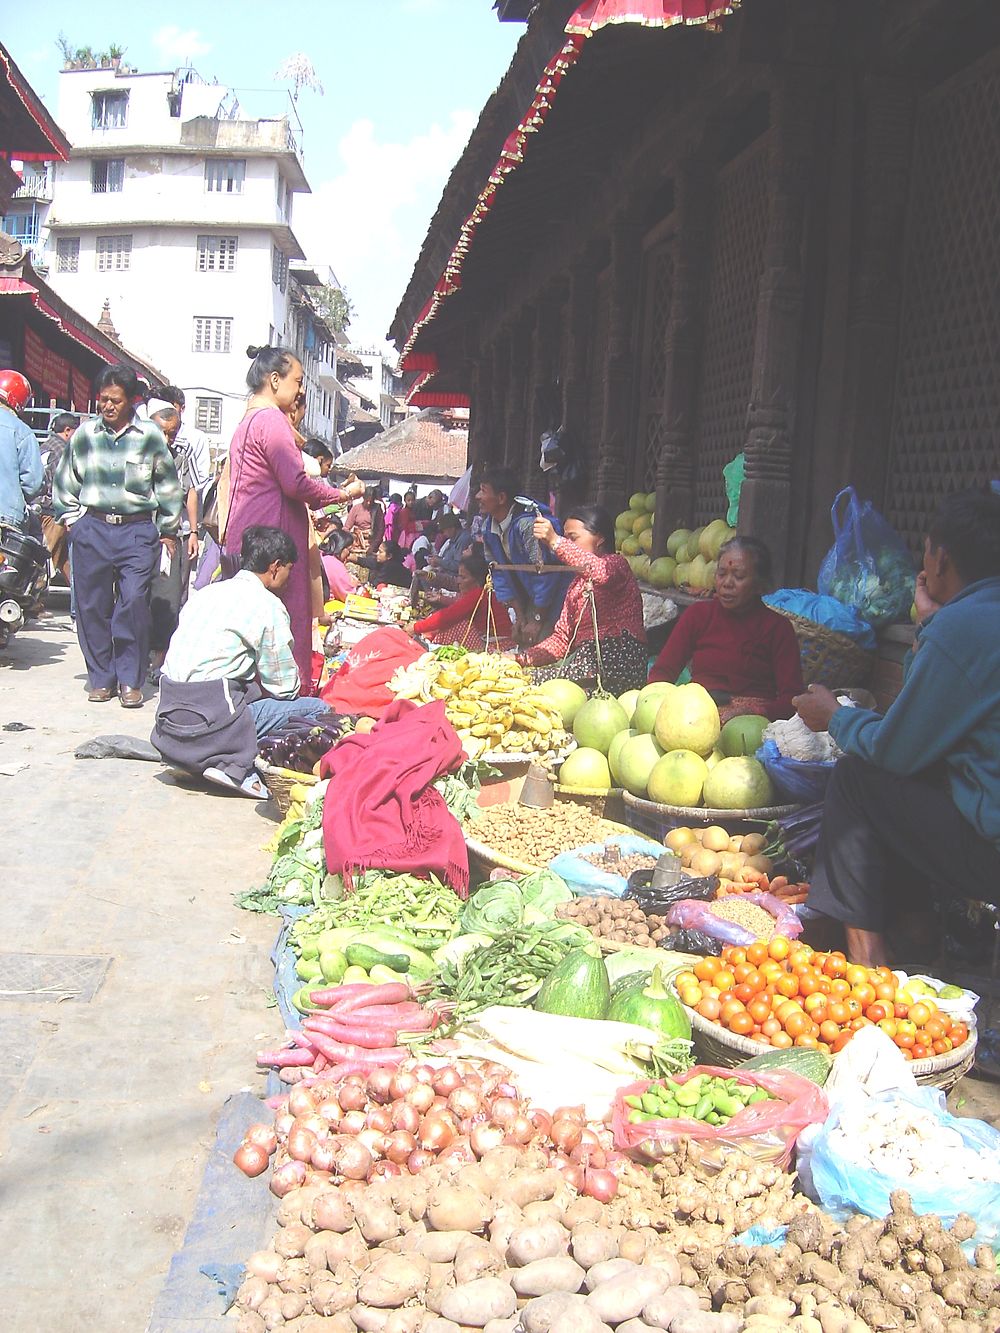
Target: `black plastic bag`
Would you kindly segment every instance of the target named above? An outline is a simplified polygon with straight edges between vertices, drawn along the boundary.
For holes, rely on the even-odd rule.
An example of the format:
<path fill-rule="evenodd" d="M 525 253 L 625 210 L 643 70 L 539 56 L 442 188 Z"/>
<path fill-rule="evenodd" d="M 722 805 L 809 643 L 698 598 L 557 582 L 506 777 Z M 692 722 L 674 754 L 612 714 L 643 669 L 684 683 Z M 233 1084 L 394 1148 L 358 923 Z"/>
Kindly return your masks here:
<path fill-rule="evenodd" d="M 672 951 L 683 952 L 705 956 L 717 955 L 719 947 L 719 941 L 704 933 L 695 929 L 678 929 L 660 940 L 658 947 Z"/>
<path fill-rule="evenodd" d="M 637 870 L 629 878 L 625 898 L 635 900 L 646 914 L 665 915 L 676 902 L 688 899 L 709 900 L 714 898 L 720 880 L 715 876 L 700 878 L 681 878 L 677 884 L 654 889 L 649 886 L 654 870 Z"/>

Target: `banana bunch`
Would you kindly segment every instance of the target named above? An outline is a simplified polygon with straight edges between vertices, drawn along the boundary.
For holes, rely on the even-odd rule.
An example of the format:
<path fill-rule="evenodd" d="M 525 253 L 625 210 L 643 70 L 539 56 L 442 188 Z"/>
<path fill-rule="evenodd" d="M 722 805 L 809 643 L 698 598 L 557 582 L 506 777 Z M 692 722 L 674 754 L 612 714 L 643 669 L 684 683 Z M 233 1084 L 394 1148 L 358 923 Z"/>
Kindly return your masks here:
<path fill-rule="evenodd" d="M 456 662 L 444 663 L 427 687 L 430 698 L 446 699 L 446 713 L 472 759 L 491 753 L 541 757 L 568 740 L 562 729 L 560 712 L 547 698 L 534 690 L 528 675 L 515 661 L 495 654 L 470 654 Z"/>

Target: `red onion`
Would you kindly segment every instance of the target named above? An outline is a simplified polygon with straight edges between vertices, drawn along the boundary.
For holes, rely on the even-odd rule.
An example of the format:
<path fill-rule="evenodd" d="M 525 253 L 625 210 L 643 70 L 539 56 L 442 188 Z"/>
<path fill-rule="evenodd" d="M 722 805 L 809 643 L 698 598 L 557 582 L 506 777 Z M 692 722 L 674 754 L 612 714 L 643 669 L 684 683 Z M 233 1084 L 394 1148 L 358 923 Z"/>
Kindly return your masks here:
<path fill-rule="evenodd" d="M 318 1143 L 315 1133 L 298 1123 L 289 1133 L 287 1148 L 289 1156 L 294 1160 L 303 1163 L 311 1160 L 314 1151 Z"/>
<path fill-rule="evenodd" d="M 462 1075 L 452 1066 L 445 1066 L 435 1072 L 432 1085 L 436 1094 L 447 1097 L 458 1088 L 462 1086 Z"/>
<path fill-rule="evenodd" d="M 564 1180 L 578 1192 L 582 1192 L 585 1179 L 585 1175 L 584 1168 L 574 1163 L 568 1163 L 565 1167 L 562 1172 Z"/>
<path fill-rule="evenodd" d="M 332 1172 L 336 1163 L 337 1150 L 330 1141 L 318 1142 L 311 1155 L 311 1164 L 317 1171 Z"/>
<path fill-rule="evenodd" d="M 487 1153 L 502 1145 L 504 1138 L 504 1131 L 501 1127 L 487 1124 L 477 1124 L 471 1131 L 469 1138 L 473 1152 L 477 1158 L 481 1158 Z"/>
<path fill-rule="evenodd" d="M 294 1087 L 289 1094 L 289 1110 L 292 1115 L 297 1117 L 309 1114 L 316 1109 L 317 1101 L 315 1094 L 311 1088 L 305 1087 Z"/>
<path fill-rule="evenodd" d="M 372 1155 L 364 1144 L 357 1140 L 342 1140 L 337 1155 L 336 1164 L 338 1172 L 347 1179 L 356 1180 L 365 1180 L 373 1164 Z"/>
<path fill-rule="evenodd" d="M 357 1136 L 357 1141 L 365 1146 L 375 1159 L 383 1156 L 389 1139 L 386 1134 L 380 1131 L 368 1128 L 361 1131 Z"/>
<path fill-rule="evenodd" d="M 386 1134 L 392 1129 L 392 1113 L 390 1108 L 386 1106 L 378 1106 L 370 1109 L 366 1116 L 366 1128 Z"/>
<path fill-rule="evenodd" d="M 434 1154 L 421 1148 L 416 1148 L 410 1155 L 407 1160 L 406 1165 L 410 1173 L 415 1175 L 430 1166 L 435 1160 Z"/>
<path fill-rule="evenodd" d="M 275 1119 L 275 1131 L 280 1141 L 284 1140 L 295 1122 L 295 1117 L 286 1111 Z"/>
<path fill-rule="evenodd" d="M 427 1083 L 417 1082 L 413 1088 L 405 1095 L 405 1101 L 412 1106 L 422 1115 L 429 1111 L 435 1099 L 435 1095 L 431 1086 Z"/>
<path fill-rule="evenodd" d="M 447 1101 L 448 1108 L 462 1120 L 470 1118 L 480 1113 L 482 1106 L 480 1098 L 476 1092 L 461 1085 L 449 1095 Z"/>
<path fill-rule="evenodd" d="M 584 1147 L 598 1148 L 602 1147 L 601 1138 L 592 1130 L 586 1127 L 582 1130 L 581 1141 L 581 1146 Z"/>
<path fill-rule="evenodd" d="M 432 1085 L 434 1079 L 435 1071 L 433 1067 L 427 1064 L 421 1064 L 413 1067 L 412 1072 L 418 1083 Z"/>
<path fill-rule="evenodd" d="M 391 1122 L 394 1129 L 405 1131 L 411 1134 L 415 1134 L 419 1127 L 421 1118 L 416 1108 L 404 1101 L 398 1101 L 393 1105 Z"/>
<path fill-rule="evenodd" d="M 263 1173 L 269 1162 L 269 1154 L 261 1145 L 244 1140 L 235 1152 L 233 1159 L 235 1165 L 248 1177 L 255 1177 Z"/>
<path fill-rule="evenodd" d="M 581 1124 L 562 1118 L 557 1118 L 554 1122 L 550 1132 L 550 1136 L 553 1143 L 560 1152 L 569 1153 L 581 1143 L 583 1130 Z"/>
<path fill-rule="evenodd" d="M 374 1162 L 370 1174 L 370 1179 L 382 1177 L 396 1177 L 401 1176 L 402 1172 L 401 1166 L 391 1161 L 383 1160 Z"/>
<path fill-rule="evenodd" d="M 552 1116 L 547 1112 L 539 1108 L 535 1108 L 528 1113 L 528 1117 L 531 1123 L 543 1137 L 548 1137 L 552 1126 Z"/>
<path fill-rule="evenodd" d="M 448 1101 L 445 1096 L 439 1094 L 435 1096 L 430 1109 L 433 1110 L 443 1109 L 447 1107 Z"/>
<path fill-rule="evenodd" d="M 274 1126 L 258 1123 L 249 1127 L 244 1136 L 244 1142 L 255 1145 L 261 1148 L 269 1155 L 275 1151 L 277 1144 L 277 1137 Z"/>
<path fill-rule="evenodd" d="M 324 1100 L 317 1109 L 317 1114 L 329 1125 L 337 1125 L 342 1121 L 344 1113 L 339 1101 L 335 1097 Z"/>
<path fill-rule="evenodd" d="M 607 1155 L 601 1147 L 595 1147 L 582 1143 L 570 1153 L 570 1160 L 574 1163 L 587 1167 L 602 1169 L 607 1166 Z"/>
<path fill-rule="evenodd" d="M 462 1076 L 462 1080 L 464 1086 L 480 1094 L 484 1085 L 484 1081 L 481 1075 L 475 1071 L 471 1071 Z"/>
<path fill-rule="evenodd" d="M 553 1114 L 553 1121 L 564 1119 L 576 1122 L 582 1126 L 585 1124 L 585 1108 L 581 1105 L 575 1106 L 565 1106 L 557 1108 Z"/>
<path fill-rule="evenodd" d="M 366 1127 L 366 1116 L 363 1110 L 352 1110 L 347 1112 L 340 1124 L 339 1128 L 342 1133 L 353 1135 L 357 1134 Z"/>
<path fill-rule="evenodd" d="M 269 1186 L 272 1193 L 281 1198 L 291 1191 L 304 1183 L 306 1176 L 306 1166 L 302 1161 L 292 1160 L 274 1169 Z"/>
<path fill-rule="evenodd" d="M 515 1099 L 505 1096 L 497 1096 L 490 1105 L 490 1113 L 493 1120 L 496 1124 L 507 1128 L 520 1114 L 520 1105 Z"/>
<path fill-rule="evenodd" d="M 519 1094 L 518 1090 L 514 1085 L 504 1082 L 500 1082 L 494 1089 L 494 1095 L 497 1096 L 510 1099 L 517 1101 Z"/>
<path fill-rule="evenodd" d="M 535 1135 L 535 1128 L 527 1117 L 519 1114 L 511 1123 L 507 1130 L 506 1142 L 518 1145 L 525 1145 L 530 1142 Z"/>
<path fill-rule="evenodd" d="M 408 1071 L 399 1071 L 392 1077 L 391 1088 L 391 1094 L 394 1101 L 404 1097 L 416 1084 L 416 1077 Z"/>
<path fill-rule="evenodd" d="M 330 1130 L 330 1124 L 326 1119 L 317 1113 L 314 1113 L 298 1119 L 301 1126 L 310 1130 L 321 1140 L 329 1136 Z"/>
<path fill-rule="evenodd" d="M 416 1147 L 416 1141 L 413 1134 L 402 1130 L 398 1130 L 386 1136 L 387 1140 L 385 1151 L 385 1157 L 390 1161 L 401 1165 L 405 1163 Z"/>
<path fill-rule="evenodd" d="M 584 1185 L 584 1193 L 604 1204 L 610 1201 L 616 1196 L 618 1181 L 613 1171 L 602 1169 L 588 1169 L 585 1174 Z"/>
<path fill-rule="evenodd" d="M 421 1122 L 417 1134 L 417 1139 L 420 1146 L 433 1152 L 440 1152 L 451 1144 L 455 1137 L 455 1128 L 442 1114 L 435 1114 L 426 1115 Z"/>
<path fill-rule="evenodd" d="M 444 1162 L 450 1160 L 460 1161 L 464 1163 L 473 1163 L 476 1159 L 476 1155 L 473 1150 L 468 1139 L 459 1138 L 454 1141 L 438 1155 L 438 1162 Z"/>
<path fill-rule="evenodd" d="M 339 1090 L 338 1099 L 340 1104 L 344 1111 L 348 1112 L 364 1110 L 367 1104 L 367 1093 L 364 1087 L 345 1081 Z"/>
<path fill-rule="evenodd" d="M 381 1068 L 372 1071 L 368 1078 L 368 1090 L 372 1099 L 378 1103 L 384 1105 L 392 1100 L 391 1086 L 395 1075 L 391 1069 Z"/>

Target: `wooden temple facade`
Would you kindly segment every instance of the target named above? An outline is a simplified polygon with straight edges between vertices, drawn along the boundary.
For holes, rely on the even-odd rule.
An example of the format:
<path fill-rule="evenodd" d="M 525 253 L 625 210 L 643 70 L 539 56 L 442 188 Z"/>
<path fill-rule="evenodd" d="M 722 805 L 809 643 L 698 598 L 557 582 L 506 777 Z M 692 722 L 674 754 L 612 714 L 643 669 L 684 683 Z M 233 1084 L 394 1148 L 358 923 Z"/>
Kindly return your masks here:
<path fill-rule="evenodd" d="M 528 490 L 546 491 L 539 467 L 539 436 L 559 424 L 583 465 L 579 492 L 559 499 L 599 499 L 617 511 L 633 490 L 658 489 L 655 551 L 675 525 L 704 522 L 726 512 L 722 467 L 742 450 L 747 461 L 739 528 L 767 540 L 783 582 L 811 580 L 830 540 L 829 507 L 847 482 L 875 501 L 916 549 L 940 495 L 1000 475 L 1000 3 L 996 0 L 750 0 L 719 18 L 719 28 L 613 23 L 566 47 L 575 12 L 596 6 L 545 0 L 535 8 L 506 78 L 488 105 L 449 182 L 391 331 L 417 384 L 416 403 L 470 403 L 470 462 L 509 462 Z"/>

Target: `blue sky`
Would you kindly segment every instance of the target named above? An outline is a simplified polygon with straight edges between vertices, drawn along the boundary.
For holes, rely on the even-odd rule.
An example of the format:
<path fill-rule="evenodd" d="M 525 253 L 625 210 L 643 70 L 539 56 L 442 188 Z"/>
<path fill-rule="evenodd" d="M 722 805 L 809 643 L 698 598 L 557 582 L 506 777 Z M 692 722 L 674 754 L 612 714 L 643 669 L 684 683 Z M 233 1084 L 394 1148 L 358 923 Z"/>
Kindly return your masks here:
<path fill-rule="evenodd" d="M 100 50 L 114 42 L 126 48 L 126 60 L 141 70 L 169 69 L 189 60 L 203 77 L 240 89 L 274 89 L 274 73 L 285 58 L 300 52 L 310 57 L 325 94 L 302 90 L 297 107 L 305 128 L 305 167 L 314 195 L 297 198 L 294 228 L 310 260 L 332 265 L 358 310 L 350 334 L 356 342 L 379 343 L 389 326 L 450 170 L 462 151 L 481 109 L 510 62 L 522 25 L 499 23 L 489 0 L 302 0 L 296 5 L 227 0 L 212 4 L 180 0 L 167 6 L 127 5 L 100 0 L 83 7 L 75 0 L 49 0 L 40 10 L 23 3 L 5 12 L 2 40 L 38 94 L 55 111 L 60 60 L 54 41 L 63 31 L 73 45 Z M 276 102 L 260 96 L 261 114 L 272 114 Z M 249 110 L 255 103 L 249 91 L 241 99 Z"/>

